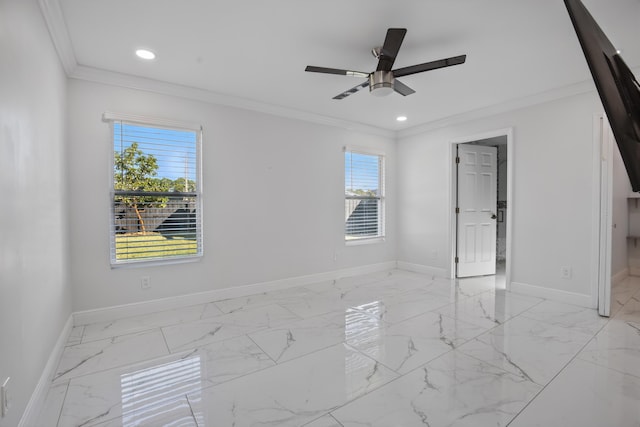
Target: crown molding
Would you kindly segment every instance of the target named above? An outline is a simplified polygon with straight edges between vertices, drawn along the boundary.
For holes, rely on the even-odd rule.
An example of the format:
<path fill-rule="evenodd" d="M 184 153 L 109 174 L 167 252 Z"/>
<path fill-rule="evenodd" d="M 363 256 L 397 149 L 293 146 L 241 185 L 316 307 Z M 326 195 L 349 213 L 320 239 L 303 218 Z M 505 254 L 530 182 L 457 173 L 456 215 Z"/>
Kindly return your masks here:
<path fill-rule="evenodd" d="M 596 92 L 596 88 L 592 78 L 578 83 L 568 85 L 517 99 L 450 116 L 404 129 L 396 132 L 396 140 L 429 132 L 438 129 L 480 119 L 504 113 L 569 97 L 587 93 Z M 640 71 L 640 67 L 630 67 L 634 75 L 639 75 Z"/>
<path fill-rule="evenodd" d="M 589 80 L 529 96 L 520 98 L 447 117 L 415 126 L 410 128 L 398 131 L 396 134 L 397 139 L 400 139 L 425 133 L 438 129 L 484 118 L 552 101 L 594 91 L 595 87 L 593 82 Z"/>
<path fill-rule="evenodd" d="M 391 138 L 396 140 L 467 122 L 561 99 L 585 93 L 594 92 L 595 88 L 593 81 L 589 80 L 501 103 L 454 115 L 401 130 L 389 130 L 355 122 L 348 121 L 317 114 L 233 96 L 225 95 L 202 89 L 121 73 L 81 65 L 77 65 L 68 76 L 75 79 L 167 95 L 219 105 L 254 111 L 287 118 L 300 120 L 333 127 Z"/>
<path fill-rule="evenodd" d="M 58 0 L 39 0 L 39 5 L 54 45 L 67 76 L 71 75 L 77 67 L 77 62 L 71 41 L 68 33 L 66 24 L 60 4 Z"/>
<path fill-rule="evenodd" d="M 429 132 L 438 129 L 488 117 L 581 94 L 595 92 L 595 86 L 592 80 L 589 80 L 501 103 L 454 115 L 401 130 L 390 130 L 355 122 L 348 121 L 317 114 L 233 96 L 225 95 L 202 89 L 121 73 L 80 65 L 76 65 L 72 72 L 68 72 L 69 78 L 150 92 L 252 111 L 334 127 L 352 131 L 371 134 L 396 140 Z"/>
<path fill-rule="evenodd" d="M 269 104 L 243 98 L 225 95 L 202 89 L 186 86 L 100 69 L 78 65 L 69 76 L 71 78 L 133 89 L 140 90 L 205 102 L 208 103 L 248 110 L 335 127 L 353 131 L 367 133 L 394 139 L 396 135 L 395 131 L 380 128 L 368 125 L 342 120 L 317 114 Z"/>

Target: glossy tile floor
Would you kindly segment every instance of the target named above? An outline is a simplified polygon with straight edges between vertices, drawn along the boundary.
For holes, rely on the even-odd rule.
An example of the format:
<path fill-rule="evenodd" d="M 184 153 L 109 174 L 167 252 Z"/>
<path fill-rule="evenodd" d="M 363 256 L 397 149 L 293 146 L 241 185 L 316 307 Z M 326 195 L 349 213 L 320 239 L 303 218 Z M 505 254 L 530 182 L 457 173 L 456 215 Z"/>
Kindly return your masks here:
<path fill-rule="evenodd" d="M 310 427 L 411 426 L 549 426 L 640 427 L 640 278 L 629 278 L 613 290 L 613 318 L 601 318 L 592 310 L 501 291 L 500 276 L 451 281 L 398 270 L 393 270 L 248 297 L 219 301 L 106 323 L 96 323 L 74 328 L 48 393 L 38 426 L 306 426 Z"/>

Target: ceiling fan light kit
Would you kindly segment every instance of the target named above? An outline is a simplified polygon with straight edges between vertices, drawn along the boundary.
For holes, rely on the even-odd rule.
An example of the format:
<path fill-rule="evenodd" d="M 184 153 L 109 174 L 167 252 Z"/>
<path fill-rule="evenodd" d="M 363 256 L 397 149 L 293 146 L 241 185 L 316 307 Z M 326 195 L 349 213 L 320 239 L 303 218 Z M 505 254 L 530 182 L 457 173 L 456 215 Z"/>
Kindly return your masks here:
<path fill-rule="evenodd" d="M 310 72 L 368 78 L 366 81 L 334 97 L 333 99 L 340 100 L 368 86 L 372 94 L 378 96 L 385 96 L 395 91 L 404 96 L 409 95 L 416 92 L 395 78 L 465 63 L 466 55 L 457 56 L 392 70 L 393 65 L 407 31 L 401 28 L 389 28 L 383 46 L 371 49 L 372 55 L 378 59 L 378 65 L 376 71 L 368 73 L 357 71 L 311 66 L 307 66 L 305 71 Z"/>
<path fill-rule="evenodd" d="M 386 96 L 390 94 L 394 91 L 394 80 L 393 73 L 389 71 L 376 71 L 369 74 L 369 87 L 370 91 L 373 95 L 381 97 Z"/>

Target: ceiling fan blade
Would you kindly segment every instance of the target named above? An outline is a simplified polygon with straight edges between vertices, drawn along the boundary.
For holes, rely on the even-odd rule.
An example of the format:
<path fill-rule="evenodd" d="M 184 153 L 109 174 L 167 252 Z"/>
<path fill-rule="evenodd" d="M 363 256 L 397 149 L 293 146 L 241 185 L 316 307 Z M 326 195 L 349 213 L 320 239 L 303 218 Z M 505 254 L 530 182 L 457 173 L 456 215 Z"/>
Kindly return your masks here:
<path fill-rule="evenodd" d="M 369 86 L 369 82 L 368 80 L 363 83 L 352 88 L 334 97 L 333 98 L 333 99 L 340 100 L 357 92 L 364 88 L 368 87 Z"/>
<path fill-rule="evenodd" d="M 412 89 L 395 78 L 393 86 L 395 91 L 404 96 L 406 96 L 415 93 L 415 90 Z"/>
<path fill-rule="evenodd" d="M 380 53 L 378 66 L 377 67 L 377 71 L 390 71 L 392 68 L 404 38 L 407 30 L 402 28 L 389 28 L 387 32 L 383 47 Z"/>
<path fill-rule="evenodd" d="M 331 74 L 359 77 L 367 78 L 369 75 L 369 73 L 347 70 L 331 68 L 312 66 L 307 66 L 304 71 L 311 72 Z"/>
<path fill-rule="evenodd" d="M 400 77 L 445 67 L 457 65 L 464 63 L 466 59 L 466 55 L 462 55 L 460 56 L 452 57 L 416 65 L 402 68 L 392 71 L 395 78 L 396 77 Z"/>

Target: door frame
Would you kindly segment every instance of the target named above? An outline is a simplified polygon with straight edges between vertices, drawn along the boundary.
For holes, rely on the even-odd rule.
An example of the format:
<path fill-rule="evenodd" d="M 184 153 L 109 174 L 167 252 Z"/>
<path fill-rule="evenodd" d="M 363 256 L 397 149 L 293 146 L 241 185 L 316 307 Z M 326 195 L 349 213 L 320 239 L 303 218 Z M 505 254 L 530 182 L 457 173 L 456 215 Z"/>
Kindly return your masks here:
<path fill-rule="evenodd" d="M 448 142 L 450 146 L 448 163 L 450 180 L 449 203 L 449 261 L 448 274 L 449 278 L 455 279 L 456 270 L 455 265 L 455 256 L 457 235 L 456 218 L 455 207 L 456 209 L 457 187 L 457 170 L 455 166 L 456 148 L 457 144 L 469 143 L 480 140 L 503 136 L 507 138 L 507 195 L 508 207 L 506 210 L 506 254 L 505 277 L 506 290 L 510 290 L 511 286 L 512 244 L 512 237 L 514 194 L 513 166 L 514 152 L 513 128 L 504 128 L 477 134 L 470 135 L 453 139 Z"/>
<path fill-rule="evenodd" d="M 611 286 L 612 226 L 613 204 L 612 198 L 613 188 L 613 145 L 615 141 L 609 126 L 605 125 L 606 116 L 600 113 L 593 116 L 593 163 L 594 171 L 593 214 L 594 220 L 592 230 L 594 243 L 592 257 L 598 262 L 592 263 L 592 271 L 591 275 L 594 279 L 591 286 L 592 302 L 593 307 L 598 309 L 598 313 L 602 316 L 609 316 L 611 303 Z"/>

